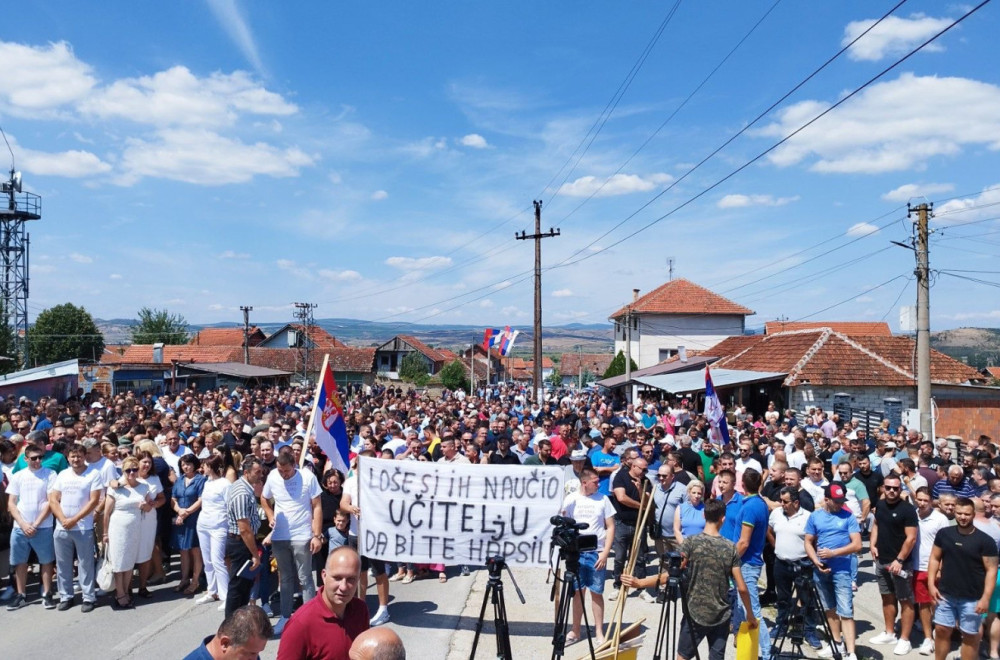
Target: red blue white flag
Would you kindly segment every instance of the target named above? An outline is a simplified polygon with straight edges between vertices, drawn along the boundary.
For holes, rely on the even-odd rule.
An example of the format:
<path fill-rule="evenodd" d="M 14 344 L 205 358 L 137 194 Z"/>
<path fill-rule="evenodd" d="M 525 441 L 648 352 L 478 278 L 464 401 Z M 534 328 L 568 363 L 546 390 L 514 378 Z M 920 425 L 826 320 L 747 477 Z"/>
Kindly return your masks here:
<path fill-rule="evenodd" d="M 499 351 L 502 356 L 507 356 L 510 352 L 516 339 L 519 334 L 519 330 L 511 330 L 509 326 L 507 326 L 502 336 L 499 347 Z"/>
<path fill-rule="evenodd" d="M 718 433 L 723 445 L 729 445 L 731 441 L 729 436 L 728 425 L 724 408 L 721 403 L 715 390 L 708 365 L 706 365 L 705 376 L 706 387 L 705 390 L 705 404 L 704 413 L 708 419 L 711 425 Z"/>
<path fill-rule="evenodd" d="M 499 329 L 489 328 L 484 331 L 483 350 L 488 352 L 490 348 L 496 347 L 501 341 L 503 333 Z"/>
<path fill-rule="evenodd" d="M 349 471 L 349 444 L 343 410 L 331 366 L 325 361 L 324 369 L 320 376 L 319 398 L 316 406 L 317 418 L 313 425 L 317 445 L 326 455 L 330 462 L 327 467 L 339 469 L 345 476 Z"/>

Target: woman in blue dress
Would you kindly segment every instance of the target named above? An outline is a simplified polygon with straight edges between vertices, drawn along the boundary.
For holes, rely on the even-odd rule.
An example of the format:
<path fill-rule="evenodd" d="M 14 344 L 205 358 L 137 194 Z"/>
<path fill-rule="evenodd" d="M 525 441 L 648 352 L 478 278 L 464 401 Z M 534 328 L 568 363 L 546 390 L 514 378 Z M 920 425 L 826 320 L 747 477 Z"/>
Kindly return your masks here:
<path fill-rule="evenodd" d="M 199 459 L 192 454 L 186 454 L 180 458 L 179 463 L 183 475 L 173 484 L 172 505 L 177 517 L 174 519 L 173 536 L 174 547 L 179 551 L 181 558 L 181 581 L 174 590 L 190 596 L 196 593 L 199 587 L 199 580 L 203 567 L 196 529 L 199 510 L 201 506 L 201 498 L 206 478 L 198 472 L 200 465 Z"/>

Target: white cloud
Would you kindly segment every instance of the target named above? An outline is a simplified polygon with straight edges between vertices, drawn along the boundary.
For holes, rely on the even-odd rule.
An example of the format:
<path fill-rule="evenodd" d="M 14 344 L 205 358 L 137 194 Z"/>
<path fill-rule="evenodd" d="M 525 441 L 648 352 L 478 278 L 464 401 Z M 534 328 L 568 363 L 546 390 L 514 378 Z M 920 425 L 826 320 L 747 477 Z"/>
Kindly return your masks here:
<path fill-rule="evenodd" d="M 479 301 L 479 308 L 487 309 L 495 307 L 495 303 L 488 298 Z"/>
<path fill-rule="evenodd" d="M 208 309 L 211 311 L 220 311 L 226 308 L 225 307 L 225 306 L 221 304 L 216 303 L 208 305 Z"/>
<path fill-rule="evenodd" d="M 319 274 L 320 278 L 327 280 L 342 281 L 356 281 L 362 279 L 361 274 L 353 270 L 342 270 L 340 271 L 328 269 L 320 269 Z"/>
<path fill-rule="evenodd" d="M 514 284 L 511 280 L 505 280 L 492 286 L 494 290 L 500 290 L 508 288 Z"/>
<path fill-rule="evenodd" d="M 122 275 L 117 273 L 114 273 L 110 274 L 109 279 L 114 280 L 119 280 L 124 279 Z"/>
<path fill-rule="evenodd" d="M 385 264 L 405 271 L 418 271 L 433 270 L 451 265 L 452 261 L 451 257 L 439 256 L 433 256 L 431 257 L 418 258 L 404 257 L 390 257 L 385 260 Z"/>
<path fill-rule="evenodd" d="M 877 61 L 886 57 L 904 55 L 915 47 L 951 24 L 952 19 L 928 17 L 922 14 L 915 14 L 908 18 L 892 16 L 885 19 L 849 49 L 848 54 L 849 59 L 860 61 Z M 846 46 L 875 23 L 877 19 L 867 19 L 850 22 L 845 28 L 841 45 Z M 935 42 L 924 47 L 924 51 L 942 51 L 943 47 L 939 43 Z"/>
<path fill-rule="evenodd" d="M 510 305 L 511 306 L 506 306 L 501 309 L 501 314 L 508 317 L 514 316 L 518 317 L 522 317 L 526 316 L 526 313 L 516 306 Z"/>
<path fill-rule="evenodd" d="M 216 257 L 222 259 L 247 259 L 251 256 L 247 253 L 239 253 L 232 250 L 225 250 Z"/>
<path fill-rule="evenodd" d="M 219 127 L 233 125 L 241 113 L 261 115 L 291 115 L 298 111 L 297 107 L 278 94 L 268 91 L 245 72 L 239 70 L 227 75 L 218 71 L 200 79 L 184 66 L 176 66 L 149 76 L 121 79 L 95 92 L 79 104 L 80 111 L 87 115 L 108 119 L 122 119 L 160 127 L 183 126 L 200 126 Z"/>
<path fill-rule="evenodd" d="M 740 194 L 730 194 L 725 196 L 716 203 L 719 208 L 744 208 L 754 206 L 762 206 L 773 207 L 782 206 L 798 200 L 800 196 L 782 197 L 775 198 L 773 195 L 759 194 L 750 195 Z"/>
<path fill-rule="evenodd" d="M 74 252 L 69 255 L 69 258 L 76 263 L 85 264 L 89 264 L 93 262 L 93 258 L 89 256 L 80 253 Z"/>
<path fill-rule="evenodd" d="M 812 170 L 825 173 L 879 173 L 923 168 L 927 159 L 941 155 L 957 156 L 965 146 L 983 145 L 992 150 L 1000 150 L 1000 90 L 997 86 L 965 78 L 922 76 L 904 73 L 897 80 L 875 84 L 833 112 L 801 132 L 769 155 L 770 162 L 782 167 L 797 164 L 814 156 L 818 158 L 809 166 Z M 783 110 L 778 121 L 754 133 L 770 137 L 784 137 L 830 105 L 820 101 L 802 101 Z"/>
<path fill-rule="evenodd" d="M 234 42 L 251 65 L 259 72 L 263 72 L 263 67 L 253 34 L 242 12 L 237 4 L 236 0 L 207 0 L 209 6 L 219 22 L 230 38 Z"/>
<path fill-rule="evenodd" d="M 879 228 L 872 224 L 865 222 L 860 222 L 853 225 L 846 230 L 846 235 L 854 237 L 870 235 L 878 232 Z"/>
<path fill-rule="evenodd" d="M 277 178 L 296 176 L 301 168 L 313 164 L 314 159 L 295 147 L 283 150 L 265 143 L 246 144 L 237 139 L 232 139 L 207 130 L 171 129 L 160 131 L 158 140 L 150 142 L 140 139 L 131 139 L 122 156 L 122 173 L 117 182 L 129 186 L 144 177 L 163 178 L 203 185 L 217 185 L 247 182 L 257 175 L 265 175 Z"/>
<path fill-rule="evenodd" d="M 604 179 L 593 176 L 587 176 L 581 177 L 572 182 L 564 183 L 559 189 L 558 194 L 574 197 L 588 197 L 592 195 L 599 197 L 604 197 L 651 191 L 657 187 L 672 182 L 675 178 L 665 173 L 655 173 L 645 177 L 634 174 L 619 174 L 612 175 L 605 184 Z"/>
<path fill-rule="evenodd" d="M 552 292 L 552 297 L 571 297 L 573 294 L 572 290 L 568 289 L 560 289 Z"/>
<path fill-rule="evenodd" d="M 90 66 L 77 59 L 70 45 L 65 42 L 52 43 L 39 47 L 0 41 L 0 62 L 3 62 L 4 71 L 0 79 L 0 107 L 14 115 L 32 117 L 42 112 L 47 116 L 49 111 L 74 102 L 86 96 L 97 83 Z"/>
<path fill-rule="evenodd" d="M 874 303 L 874 298 L 870 296 L 861 296 L 857 298 L 856 297 L 855 302 L 864 304 L 867 303 Z"/>
<path fill-rule="evenodd" d="M 939 184 L 935 183 L 919 184 L 910 183 L 902 185 L 882 195 L 883 200 L 902 203 L 918 197 L 931 196 L 938 194 L 952 191 L 955 187 L 951 184 Z"/>
<path fill-rule="evenodd" d="M 944 318 L 959 321 L 963 321 L 977 319 L 1000 319 L 1000 310 L 989 310 L 991 311 L 979 312 L 972 312 L 941 315 Z"/>
<path fill-rule="evenodd" d="M 388 192 L 384 190 L 377 190 L 371 194 L 371 199 L 375 201 L 379 201 L 387 199 L 389 196 Z"/>
<path fill-rule="evenodd" d="M 985 189 L 978 195 L 972 197 L 950 200 L 934 208 L 934 217 L 936 222 L 946 224 L 959 224 L 996 216 L 996 205 L 1000 205 L 1000 183 Z"/>
<path fill-rule="evenodd" d="M 289 273 L 298 279 L 309 280 L 313 280 L 313 272 L 309 269 L 301 266 L 295 261 L 287 259 L 279 259 L 275 262 L 279 269 Z"/>
<path fill-rule="evenodd" d="M 460 143 L 464 146 L 477 149 L 484 149 L 490 146 L 489 145 L 483 136 L 475 133 L 471 133 L 461 138 Z"/>
<path fill-rule="evenodd" d="M 421 140 L 404 145 L 400 148 L 402 152 L 413 157 L 420 158 L 427 158 L 437 153 L 441 153 L 447 150 L 447 140 L 443 138 L 428 137 Z"/>
<path fill-rule="evenodd" d="M 339 173 L 335 172 L 331 172 L 328 176 L 328 180 L 335 185 L 338 185 L 342 183 L 342 177 Z"/>
<path fill-rule="evenodd" d="M 94 154 L 86 151 L 73 150 L 56 153 L 50 153 L 20 148 L 15 148 L 15 152 L 19 154 L 19 163 L 23 166 L 24 170 L 38 175 L 59 176 L 73 178 L 78 178 L 92 176 L 109 172 L 113 168 Z"/>

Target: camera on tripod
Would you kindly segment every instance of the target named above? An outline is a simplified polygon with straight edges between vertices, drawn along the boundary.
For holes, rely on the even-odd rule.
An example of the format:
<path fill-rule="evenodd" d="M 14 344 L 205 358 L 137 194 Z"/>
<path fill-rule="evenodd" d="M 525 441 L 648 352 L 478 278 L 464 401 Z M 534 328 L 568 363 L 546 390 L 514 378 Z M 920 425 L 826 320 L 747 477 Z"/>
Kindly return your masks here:
<path fill-rule="evenodd" d="M 580 530 L 588 528 L 586 523 L 577 523 L 575 519 L 557 515 L 550 518 L 550 522 L 554 527 L 552 534 L 552 545 L 559 548 L 562 553 L 577 553 L 593 551 L 597 550 L 597 534 L 580 534 Z"/>
<path fill-rule="evenodd" d="M 490 556 L 486 558 L 486 565 L 489 575 L 499 577 L 506 565 L 505 559 L 499 555 L 494 556 Z"/>
<path fill-rule="evenodd" d="M 811 561 L 807 559 L 803 559 L 793 563 L 791 567 L 791 571 L 793 575 L 793 580 L 798 586 L 806 582 L 811 582 L 813 574 L 813 565 Z"/>
<path fill-rule="evenodd" d="M 679 552 L 673 551 L 669 551 L 662 554 L 663 565 L 667 572 L 671 577 L 678 578 L 683 570 L 683 557 Z"/>

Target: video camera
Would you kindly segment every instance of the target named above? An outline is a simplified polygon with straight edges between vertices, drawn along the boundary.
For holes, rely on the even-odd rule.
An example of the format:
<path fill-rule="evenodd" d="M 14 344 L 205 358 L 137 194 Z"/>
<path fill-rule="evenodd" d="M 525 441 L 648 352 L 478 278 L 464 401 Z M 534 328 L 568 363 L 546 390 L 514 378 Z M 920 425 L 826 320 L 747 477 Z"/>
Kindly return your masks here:
<path fill-rule="evenodd" d="M 669 575 L 673 577 L 679 577 L 683 569 L 683 557 L 680 552 L 673 551 L 669 551 L 662 554 L 663 565 Z"/>
<path fill-rule="evenodd" d="M 557 515 L 550 518 L 550 522 L 554 527 L 552 534 L 552 545 L 567 553 L 576 553 L 593 551 L 597 550 L 597 534 L 580 534 L 580 530 L 588 528 L 586 523 L 577 523 L 575 519 Z"/>

